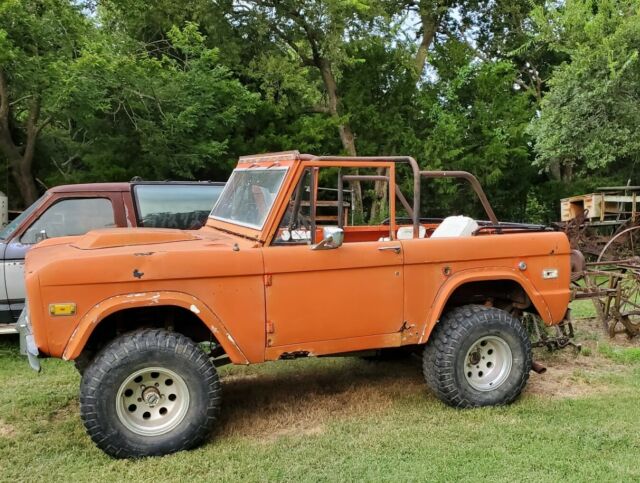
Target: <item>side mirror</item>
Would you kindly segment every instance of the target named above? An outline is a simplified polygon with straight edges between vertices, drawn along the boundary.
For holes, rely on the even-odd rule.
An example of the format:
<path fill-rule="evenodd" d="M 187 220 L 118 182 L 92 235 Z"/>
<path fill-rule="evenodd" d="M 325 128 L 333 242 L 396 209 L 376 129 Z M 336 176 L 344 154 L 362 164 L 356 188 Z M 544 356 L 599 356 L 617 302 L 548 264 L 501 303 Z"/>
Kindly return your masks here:
<path fill-rule="evenodd" d="M 316 244 L 311 246 L 311 250 L 326 250 L 339 248 L 343 244 L 344 238 L 344 233 L 343 229 L 336 227 L 323 227 L 323 240 Z"/>
<path fill-rule="evenodd" d="M 47 233 L 45 229 L 41 229 L 35 236 L 35 243 L 45 240 L 48 238 Z"/>

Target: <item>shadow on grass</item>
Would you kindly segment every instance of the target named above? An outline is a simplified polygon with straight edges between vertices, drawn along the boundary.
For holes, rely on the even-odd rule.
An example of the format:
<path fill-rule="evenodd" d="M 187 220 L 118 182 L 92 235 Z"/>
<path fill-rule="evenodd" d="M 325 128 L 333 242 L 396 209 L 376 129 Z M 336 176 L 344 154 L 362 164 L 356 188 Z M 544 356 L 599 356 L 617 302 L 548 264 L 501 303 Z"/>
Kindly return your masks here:
<path fill-rule="evenodd" d="M 419 393 L 431 398 L 424 384 L 418 363 L 412 359 L 390 362 L 370 362 L 355 358 L 336 358 L 269 363 L 257 370 L 233 368 L 223 378 L 223 405 L 219 436 L 234 436 L 259 438 L 267 441 L 281 436 L 305 434 L 319 434 L 323 432 L 327 423 L 343 417 L 360 417 L 386 410 L 397 399 Z"/>

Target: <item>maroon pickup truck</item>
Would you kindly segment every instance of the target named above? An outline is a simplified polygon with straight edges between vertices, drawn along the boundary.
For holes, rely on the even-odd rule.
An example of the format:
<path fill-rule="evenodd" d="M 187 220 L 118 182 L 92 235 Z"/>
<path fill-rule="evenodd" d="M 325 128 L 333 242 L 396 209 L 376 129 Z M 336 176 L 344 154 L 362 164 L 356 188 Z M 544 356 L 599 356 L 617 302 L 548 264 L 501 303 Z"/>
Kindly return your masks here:
<path fill-rule="evenodd" d="M 113 227 L 146 227 L 188 229 L 198 229 L 204 224 L 224 185 L 220 182 L 127 182 L 123 183 L 107 183 L 64 185 L 50 189 L 36 202 L 0 231 L 0 333 L 16 333 L 15 322 L 23 308 L 25 295 L 24 282 L 24 260 L 26 252 L 32 245 L 43 239 L 65 236 L 80 235 L 94 229 Z"/>

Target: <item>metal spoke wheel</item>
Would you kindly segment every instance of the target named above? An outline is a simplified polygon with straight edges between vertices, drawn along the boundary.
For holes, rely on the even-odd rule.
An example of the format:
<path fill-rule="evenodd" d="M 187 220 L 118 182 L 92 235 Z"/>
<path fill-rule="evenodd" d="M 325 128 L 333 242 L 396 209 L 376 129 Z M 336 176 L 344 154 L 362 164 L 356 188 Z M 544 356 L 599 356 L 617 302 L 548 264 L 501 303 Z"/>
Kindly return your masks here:
<path fill-rule="evenodd" d="M 183 378 L 169 369 L 158 367 L 151 367 L 134 372 L 122 383 L 117 394 L 117 414 L 120 421 L 123 425 L 136 434 L 147 436 L 158 436 L 169 432 L 181 423 L 185 416 L 189 407 L 189 390 Z"/>
<path fill-rule="evenodd" d="M 612 338 L 618 333 L 623 332 L 630 338 L 640 334 L 640 258 L 637 251 L 639 245 L 640 225 L 635 225 L 616 234 L 604 247 L 598 258 L 600 269 L 610 271 L 608 293 L 603 301 L 594 301 L 600 317 L 606 330 Z M 608 262 L 612 263 L 603 266 Z"/>
<path fill-rule="evenodd" d="M 624 331 L 630 338 L 640 334 L 640 270 L 631 268 L 627 268 L 617 280 L 616 292 L 607 303 L 610 304 L 610 309 L 611 314 L 616 321 L 624 327 Z M 612 337 L 617 332 L 614 324 L 612 327 Z"/>
<path fill-rule="evenodd" d="M 506 381 L 511 371 L 513 356 L 508 344 L 501 338 L 497 336 L 486 336 L 475 342 L 468 351 L 465 358 L 466 363 L 465 368 L 465 377 L 470 386 L 479 391 L 490 391 L 498 388 Z"/>

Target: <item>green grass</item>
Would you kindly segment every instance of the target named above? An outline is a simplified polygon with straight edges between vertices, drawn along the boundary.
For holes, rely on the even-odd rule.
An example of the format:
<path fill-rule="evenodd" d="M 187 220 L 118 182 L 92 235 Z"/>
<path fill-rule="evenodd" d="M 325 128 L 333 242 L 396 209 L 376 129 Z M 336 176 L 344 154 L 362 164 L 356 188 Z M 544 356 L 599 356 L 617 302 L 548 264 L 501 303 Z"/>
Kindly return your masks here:
<path fill-rule="evenodd" d="M 260 481 L 271 480 L 308 481 L 324 480 L 451 481 L 465 480 L 516 481 L 627 481 L 640 479 L 637 457 L 640 447 L 640 418 L 635 417 L 640 391 L 640 358 L 632 356 L 623 370 L 593 372 L 588 366 L 599 354 L 588 357 L 566 354 L 546 356 L 546 362 L 560 369 L 565 362 L 576 367 L 568 372 L 568 388 L 555 383 L 553 367 L 545 376 L 532 375 L 532 387 L 517 403 L 508 407 L 458 411 L 442 405 L 425 389 L 416 363 L 371 363 L 354 358 L 301 360 L 244 368 L 223 368 L 225 403 L 220 429 L 205 446 L 194 451 L 136 461 L 113 460 L 101 453 L 86 436 L 78 414 L 78 376 L 71 365 L 57 360 L 44 360 L 42 374 L 33 373 L 17 352 L 17 341 L 5 339 L 0 341 L 0 481 L 32 480 L 45 481 Z M 589 390 L 583 395 L 562 396 L 572 385 Z M 547 385 L 561 395 L 552 395 Z"/>
<path fill-rule="evenodd" d="M 591 318 L 596 317 L 596 312 L 592 300 L 576 300 L 570 303 L 571 312 L 571 316 L 574 320 L 577 319 Z"/>
<path fill-rule="evenodd" d="M 598 349 L 601 354 L 610 359 L 616 362 L 624 364 L 640 364 L 640 348 L 636 347 L 630 347 L 626 348 L 620 347 L 614 347 L 609 344 L 604 343 L 599 345 Z"/>

